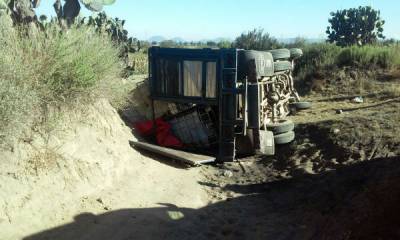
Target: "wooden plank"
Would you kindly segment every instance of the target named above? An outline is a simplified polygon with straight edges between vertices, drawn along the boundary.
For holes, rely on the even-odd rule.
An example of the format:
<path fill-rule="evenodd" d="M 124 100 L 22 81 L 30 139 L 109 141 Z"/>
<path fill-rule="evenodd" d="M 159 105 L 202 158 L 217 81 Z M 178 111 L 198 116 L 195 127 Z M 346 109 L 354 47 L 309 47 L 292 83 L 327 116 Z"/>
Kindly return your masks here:
<path fill-rule="evenodd" d="M 133 146 L 153 152 L 174 159 L 194 166 L 206 163 L 214 162 L 217 159 L 214 157 L 203 155 L 195 154 L 179 150 L 177 150 L 160 146 L 152 144 L 142 142 L 132 141 Z"/>

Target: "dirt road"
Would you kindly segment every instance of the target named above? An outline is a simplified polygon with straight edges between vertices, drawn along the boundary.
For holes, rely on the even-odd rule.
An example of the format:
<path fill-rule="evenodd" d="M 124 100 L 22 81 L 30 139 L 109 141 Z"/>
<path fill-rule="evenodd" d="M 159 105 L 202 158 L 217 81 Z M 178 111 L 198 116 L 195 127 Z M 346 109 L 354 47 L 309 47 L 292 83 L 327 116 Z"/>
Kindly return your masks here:
<path fill-rule="evenodd" d="M 208 168 L 204 169 L 210 177 L 198 183 L 206 188 L 213 201 L 205 207 L 185 207 L 191 198 L 195 203 L 196 193 L 188 194 L 187 189 L 179 188 L 176 182 L 171 182 L 171 191 L 185 199 L 180 204 L 166 190 L 164 198 L 151 191 L 143 189 L 125 179 L 119 183 L 120 189 L 109 189 L 102 192 L 101 202 L 90 197 L 87 201 L 92 201 L 94 205 L 98 205 L 97 211 L 87 208 L 88 213 L 81 213 L 75 217 L 73 222 L 23 238 L 28 240 L 55 239 L 181 239 L 380 239 L 397 239 L 399 236 L 397 231 L 400 209 L 397 205 L 400 195 L 400 188 L 397 183 L 400 179 L 400 158 L 387 158 L 358 164 L 338 170 L 314 175 L 307 174 L 291 178 L 273 177 L 264 182 L 260 178 L 260 183 L 252 183 L 242 184 L 242 181 L 252 182 L 254 177 L 247 177 L 256 172 L 270 174 L 274 172 L 279 176 L 279 171 L 273 170 L 272 163 L 265 159 L 254 162 L 242 163 L 245 172 L 240 172 L 242 168 L 236 163 L 222 169 Z M 225 170 L 234 172 L 232 177 L 221 176 Z M 148 195 L 148 201 L 139 203 L 138 199 Z M 156 195 L 160 203 L 154 202 Z M 220 181 L 212 181 L 215 176 Z M 141 196 L 135 197 L 139 191 Z M 108 211 L 103 211 L 103 206 Z"/>

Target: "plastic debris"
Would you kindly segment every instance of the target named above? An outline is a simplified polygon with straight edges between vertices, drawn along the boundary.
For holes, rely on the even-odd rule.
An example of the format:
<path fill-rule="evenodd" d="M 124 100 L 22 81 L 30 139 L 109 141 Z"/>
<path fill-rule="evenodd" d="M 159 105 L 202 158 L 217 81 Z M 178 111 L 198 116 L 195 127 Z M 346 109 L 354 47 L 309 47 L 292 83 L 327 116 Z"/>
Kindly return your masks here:
<path fill-rule="evenodd" d="M 223 173 L 224 176 L 229 178 L 233 176 L 233 173 L 231 171 L 227 170 L 226 169 Z"/>
<path fill-rule="evenodd" d="M 335 128 L 333 131 L 334 134 L 336 134 L 340 133 L 340 129 Z"/>
<path fill-rule="evenodd" d="M 354 103 L 363 103 L 364 101 L 362 97 L 360 96 L 353 98 L 352 101 Z"/>

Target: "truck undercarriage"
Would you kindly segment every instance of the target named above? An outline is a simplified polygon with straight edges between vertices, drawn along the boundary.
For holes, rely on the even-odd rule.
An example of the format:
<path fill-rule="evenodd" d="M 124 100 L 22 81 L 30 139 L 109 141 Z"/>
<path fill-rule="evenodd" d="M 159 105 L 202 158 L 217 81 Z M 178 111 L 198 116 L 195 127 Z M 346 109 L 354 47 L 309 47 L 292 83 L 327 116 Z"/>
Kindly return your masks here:
<path fill-rule="evenodd" d="M 300 58 L 303 52 L 299 49 L 281 49 L 266 51 L 259 51 L 235 49 L 184 49 L 152 47 L 149 51 L 149 82 L 152 105 L 152 112 L 155 112 L 154 101 L 168 102 L 169 112 L 163 117 L 172 127 L 172 131 L 183 143 L 186 149 L 194 151 L 205 150 L 214 154 L 219 162 L 233 161 L 236 155 L 245 155 L 259 153 L 272 156 L 275 152 L 275 144 L 284 144 L 294 140 L 293 123 L 286 119 L 290 112 L 292 105 L 298 103 L 300 99 L 294 87 L 292 73 L 295 59 Z"/>

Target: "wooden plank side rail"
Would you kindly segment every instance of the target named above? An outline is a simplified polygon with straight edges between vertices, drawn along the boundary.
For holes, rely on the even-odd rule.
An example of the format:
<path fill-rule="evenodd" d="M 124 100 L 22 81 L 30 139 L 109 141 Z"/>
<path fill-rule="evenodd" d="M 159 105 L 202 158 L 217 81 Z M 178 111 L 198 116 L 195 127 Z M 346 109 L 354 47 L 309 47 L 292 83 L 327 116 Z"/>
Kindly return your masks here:
<path fill-rule="evenodd" d="M 160 146 L 148 143 L 133 141 L 132 140 L 132 145 L 138 148 L 153 152 L 157 154 L 171 158 L 188 164 L 194 166 L 206 163 L 214 162 L 217 158 L 209 156 L 203 155 L 195 154 L 179 150 L 177 150 Z"/>

